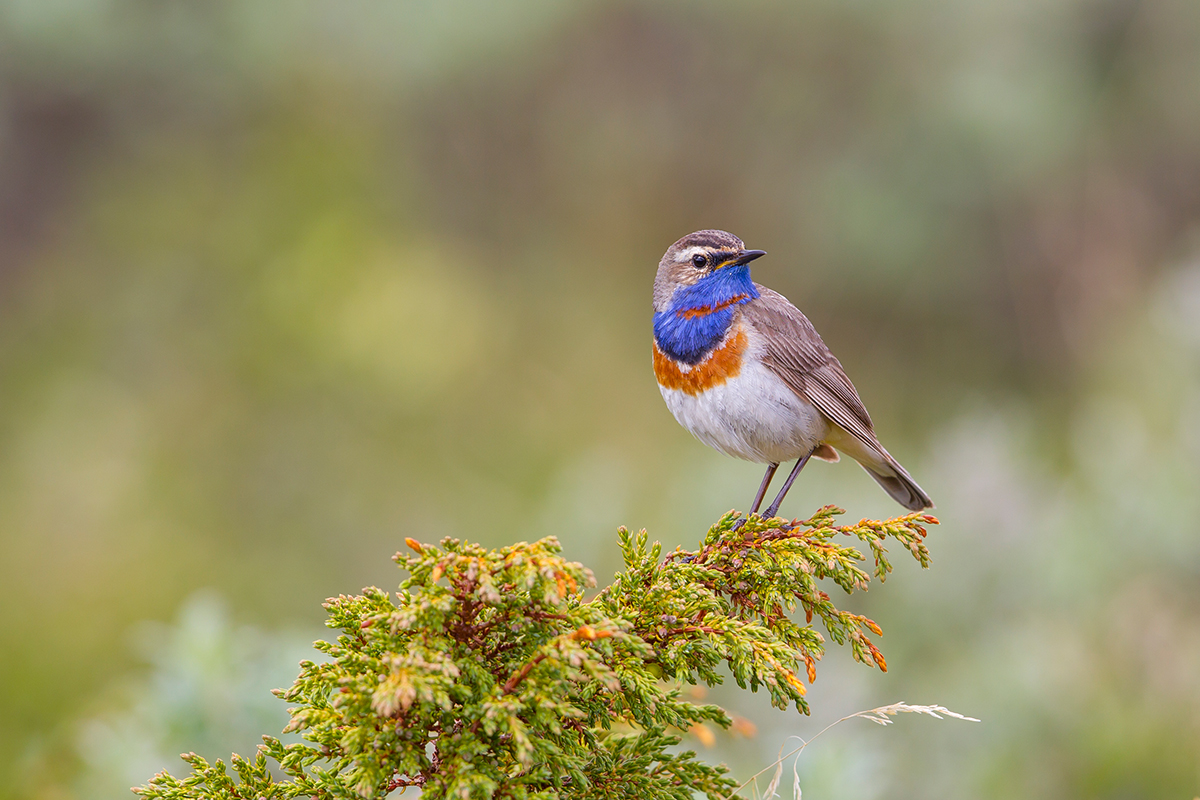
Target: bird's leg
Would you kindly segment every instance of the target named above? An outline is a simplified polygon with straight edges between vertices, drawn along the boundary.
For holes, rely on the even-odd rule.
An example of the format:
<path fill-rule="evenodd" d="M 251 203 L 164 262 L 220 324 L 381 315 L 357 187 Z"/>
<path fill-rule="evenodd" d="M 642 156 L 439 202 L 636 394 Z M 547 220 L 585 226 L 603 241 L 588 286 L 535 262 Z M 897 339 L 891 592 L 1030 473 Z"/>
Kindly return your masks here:
<path fill-rule="evenodd" d="M 781 490 L 773 502 L 762 515 L 764 519 L 769 519 L 775 517 L 782 502 L 798 475 L 812 455 L 816 448 L 797 461 Z"/>
<path fill-rule="evenodd" d="M 751 508 L 747 515 L 757 512 L 764 498 L 771 481 L 779 465 L 778 463 L 769 463 L 763 479 L 757 492 Z M 747 517 L 744 517 L 733 524 L 732 530 L 739 530 L 745 523 Z"/>
<path fill-rule="evenodd" d="M 765 496 L 767 490 L 779 465 L 778 463 L 769 463 L 766 471 L 748 514 L 753 514 L 758 511 Z"/>

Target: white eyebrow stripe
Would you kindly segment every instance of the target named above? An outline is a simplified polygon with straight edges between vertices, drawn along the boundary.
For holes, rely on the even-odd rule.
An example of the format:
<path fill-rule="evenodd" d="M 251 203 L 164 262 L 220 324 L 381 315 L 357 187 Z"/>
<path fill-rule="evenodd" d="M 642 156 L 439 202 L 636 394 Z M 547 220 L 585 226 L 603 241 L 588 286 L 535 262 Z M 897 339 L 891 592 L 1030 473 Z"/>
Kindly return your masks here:
<path fill-rule="evenodd" d="M 678 256 L 680 261 L 689 261 L 694 255 L 699 254 L 707 255 L 711 248 L 703 246 L 692 246 L 680 252 Z"/>

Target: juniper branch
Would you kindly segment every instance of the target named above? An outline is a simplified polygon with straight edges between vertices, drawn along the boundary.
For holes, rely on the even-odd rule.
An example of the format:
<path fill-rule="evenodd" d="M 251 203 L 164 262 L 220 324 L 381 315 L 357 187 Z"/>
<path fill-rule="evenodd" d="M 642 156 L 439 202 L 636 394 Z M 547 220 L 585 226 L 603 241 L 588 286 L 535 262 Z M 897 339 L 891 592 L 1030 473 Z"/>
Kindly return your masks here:
<path fill-rule="evenodd" d="M 937 523 L 927 514 L 835 526 L 839 510 L 828 506 L 807 520 L 791 523 L 752 516 L 736 531 L 732 512 L 711 528 L 697 550 L 667 554 L 645 533 L 617 532 L 626 567 L 604 591 L 586 601 L 582 590 L 595 584 L 590 570 L 562 558 L 554 537 L 493 550 L 447 537 L 437 546 L 405 540 L 412 552 L 395 558 L 408 575 L 394 598 L 374 587 L 325 603 L 337 640 L 314 645 L 328 660 L 303 662 L 297 682 L 276 694 L 294 704 L 286 732 L 300 733 L 305 742 L 286 745 L 268 735 L 252 762 L 233 756 L 234 781 L 221 760 L 211 764 L 191 753 L 184 757 L 193 772 L 182 780 L 163 772 L 135 792 L 153 800 L 382 797 L 399 787 L 419 785 L 430 800 L 446 797 L 581 798 L 594 796 L 644 798 L 726 797 L 737 790 L 724 767 L 699 763 L 692 752 L 672 753 L 678 732 L 706 722 L 727 728 L 732 722 L 722 708 L 681 700 L 682 684 L 720 684 L 725 666 L 742 688 L 766 688 L 775 704 L 808 713 L 803 677 L 812 683 L 825 643 L 813 620 L 838 644 L 849 644 L 856 660 L 886 670 L 886 661 L 869 636 L 882 633 L 873 620 L 838 609 L 818 584 L 827 579 L 847 592 L 866 589 L 873 575 L 862 569 L 863 553 L 837 539 L 852 536 L 869 547 L 880 580 L 891 570 L 884 543 L 893 538 L 926 567 L 925 525 Z"/>

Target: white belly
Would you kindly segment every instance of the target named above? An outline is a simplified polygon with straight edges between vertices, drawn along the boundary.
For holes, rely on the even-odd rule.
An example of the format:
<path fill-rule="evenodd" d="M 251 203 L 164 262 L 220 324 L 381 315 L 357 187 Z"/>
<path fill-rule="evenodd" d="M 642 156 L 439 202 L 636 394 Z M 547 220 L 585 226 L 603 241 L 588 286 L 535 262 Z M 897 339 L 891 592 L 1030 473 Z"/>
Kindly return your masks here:
<path fill-rule="evenodd" d="M 659 386 L 666 404 L 679 423 L 701 441 L 727 455 L 761 463 L 780 463 L 798 458 L 809 452 L 828 436 L 829 424 L 819 411 L 790 389 L 784 382 L 755 360 L 746 358 L 738 375 L 719 385 L 695 395 Z"/>

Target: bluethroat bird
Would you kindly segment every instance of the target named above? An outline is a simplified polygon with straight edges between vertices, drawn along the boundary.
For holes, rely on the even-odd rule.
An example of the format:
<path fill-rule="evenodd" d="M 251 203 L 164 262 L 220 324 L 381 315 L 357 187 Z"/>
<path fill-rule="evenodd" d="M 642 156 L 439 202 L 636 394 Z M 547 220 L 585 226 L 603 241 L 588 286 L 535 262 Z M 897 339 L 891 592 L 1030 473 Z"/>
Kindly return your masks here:
<path fill-rule="evenodd" d="M 901 505 L 915 511 L 934 506 L 930 498 L 878 441 L 869 415 L 849 378 L 804 314 L 781 295 L 751 280 L 748 264 L 766 252 L 746 249 L 739 238 L 721 230 L 702 230 L 683 237 L 668 248 L 658 267 L 653 293 L 654 369 L 664 400 L 675 418 L 700 441 L 727 455 L 768 465 L 749 513 L 757 512 L 780 463 L 798 459 L 782 489 L 762 516 L 772 518 L 809 458 L 837 461 L 839 451 L 853 458 Z"/>

